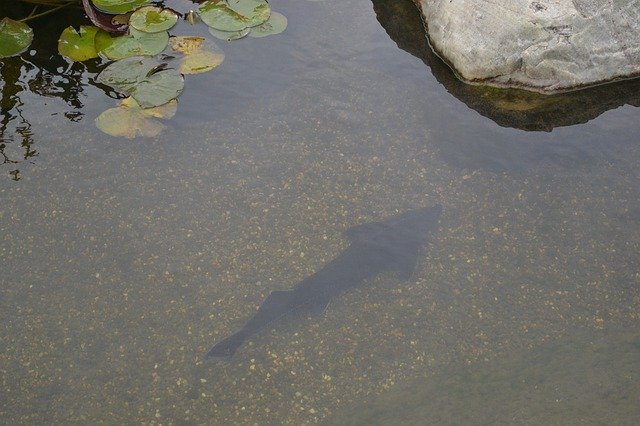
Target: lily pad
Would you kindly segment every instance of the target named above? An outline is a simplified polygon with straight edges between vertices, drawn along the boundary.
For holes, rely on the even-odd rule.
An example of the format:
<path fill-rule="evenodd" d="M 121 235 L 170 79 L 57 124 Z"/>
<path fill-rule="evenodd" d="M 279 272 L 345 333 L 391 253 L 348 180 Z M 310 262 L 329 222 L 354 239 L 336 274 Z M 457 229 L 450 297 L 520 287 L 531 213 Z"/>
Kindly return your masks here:
<path fill-rule="evenodd" d="M 207 72 L 219 66 L 224 61 L 224 54 L 215 43 L 202 37 L 192 36 L 179 36 L 175 37 L 171 37 L 169 43 L 173 51 L 183 55 L 176 59 L 179 63 L 179 69 L 182 74 L 194 74 Z"/>
<path fill-rule="evenodd" d="M 110 15 L 111 17 L 111 23 L 114 25 L 122 25 L 127 26 L 127 30 L 128 29 L 129 23 L 131 16 L 134 12 L 129 12 L 125 14 L 114 15 Z M 107 31 L 110 32 L 112 31 Z"/>
<path fill-rule="evenodd" d="M 162 105 L 174 99 L 182 92 L 184 85 L 184 78 L 177 70 L 164 68 L 164 65 L 151 58 L 143 57 L 131 57 L 114 62 L 105 68 L 97 77 L 96 81 L 109 86 L 122 93 L 131 96 L 144 108 L 148 108 Z"/>
<path fill-rule="evenodd" d="M 33 40 L 33 31 L 27 24 L 13 20 L 6 17 L 0 20 L 0 58 L 4 58 L 18 55 L 28 48 Z"/>
<path fill-rule="evenodd" d="M 133 140 L 136 136 L 151 137 L 155 137 L 163 131 L 166 126 L 154 118 L 161 118 L 168 119 L 175 115 L 177 108 L 177 101 L 173 100 L 161 106 L 152 108 L 142 108 L 132 97 L 123 99 L 120 106 L 106 110 L 95 119 L 96 125 L 103 132 L 116 137 L 125 137 Z"/>
<path fill-rule="evenodd" d="M 96 50 L 102 55 L 111 60 L 117 60 L 129 57 L 138 56 L 153 56 L 158 54 L 164 50 L 168 44 L 169 34 L 165 31 L 154 33 L 146 33 L 130 27 L 128 35 L 113 37 L 105 31 L 99 31 L 96 35 L 95 42 Z"/>
<path fill-rule="evenodd" d="M 202 20 L 205 24 L 212 28 L 223 31 L 238 31 L 248 27 L 253 27 L 261 24 L 267 21 L 271 12 L 269 5 L 265 0 L 206 0 L 199 8 L 199 13 Z"/>
<path fill-rule="evenodd" d="M 259 38 L 271 35 L 282 33 L 286 29 L 287 25 L 287 18 L 283 15 L 277 12 L 272 12 L 268 20 L 260 25 L 251 28 L 249 35 L 250 37 Z"/>
<path fill-rule="evenodd" d="M 95 37 L 99 29 L 93 26 L 80 26 L 79 32 L 70 26 L 63 31 L 58 42 L 58 50 L 60 54 L 74 61 L 82 61 L 98 57 L 98 54 L 95 48 Z"/>
<path fill-rule="evenodd" d="M 241 30 L 237 31 L 223 31 L 215 29 L 216 28 L 209 27 L 209 32 L 215 37 L 221 40 L 231 41 L 243 38 L 247 36 L 250 32 L 252 28 L 245 28 Z"/>
<path fill-rule="evenodd" d="M 146 6 L 134 11 L 129 20 L 129 25 L 137 30 L 148 33 L 154 33 L 167 30 L 173 27 L 178 22 L 178 16 L 174 11 L 154 6 Z"/>
<path fill-rule="evenodd" d="M 113 14 L 121 14 L 126 13 L 146 4 L 150 3 L 150 0 L 91 0 L 94 6 L 99 10 L 106 13 Z"/>

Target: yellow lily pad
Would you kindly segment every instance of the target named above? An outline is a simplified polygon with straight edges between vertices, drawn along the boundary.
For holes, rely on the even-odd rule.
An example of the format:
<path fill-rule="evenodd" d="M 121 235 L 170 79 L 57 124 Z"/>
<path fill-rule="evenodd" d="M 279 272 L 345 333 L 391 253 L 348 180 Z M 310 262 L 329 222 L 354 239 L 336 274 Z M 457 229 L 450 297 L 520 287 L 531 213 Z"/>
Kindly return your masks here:
<path fill-rule="evenodd" d="M 213 42 L 203 37 L 193 36 L 178 36 L 170 38 L 169 44 L 173 51 L 183 55 L 176 59 L 179 63 L 178 67 L 181 74 L 195 74 L 209 71 L 220 65 L 224 59 L 224 54 L 220 48 Z"/>
<path fill-rule="evenodd" d="M 154 137 L 160 134 L 167 127 L 155 118 L 169 119 L 175 115 L 177 108 L 177 101 L 173 100 L 161 106 L 143 109 L 133 98 L 130 97 L 123 100 L 118 107 L 109 109 L 105 111 L 96 118 L 96 126 L 103 132 L 112 136 L 132 139 L 139 136 L 144 137 Z"/>

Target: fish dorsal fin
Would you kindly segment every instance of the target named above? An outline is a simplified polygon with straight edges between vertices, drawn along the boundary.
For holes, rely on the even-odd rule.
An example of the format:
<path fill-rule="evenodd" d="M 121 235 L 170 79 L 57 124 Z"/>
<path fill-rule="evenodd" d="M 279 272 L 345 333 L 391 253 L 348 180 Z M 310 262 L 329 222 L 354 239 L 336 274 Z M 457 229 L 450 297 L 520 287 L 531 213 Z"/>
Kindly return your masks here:
<path fill-rule="evenodd" d="M 318 297 L 320 298 L 315 298 L 309 301 L 308 306 L 309 312 L 313 315 L 322 315 L 327 309 L 331 299 L 327 297 Z"/>
<path fill-rule="evenodd" d="M 344 231 L 344 235 L 352 242 L 360 242 L 369 240 L 376 235 L 388 228 L 387 224 L 380 222 L 370 222 L 354 226 Z"/>

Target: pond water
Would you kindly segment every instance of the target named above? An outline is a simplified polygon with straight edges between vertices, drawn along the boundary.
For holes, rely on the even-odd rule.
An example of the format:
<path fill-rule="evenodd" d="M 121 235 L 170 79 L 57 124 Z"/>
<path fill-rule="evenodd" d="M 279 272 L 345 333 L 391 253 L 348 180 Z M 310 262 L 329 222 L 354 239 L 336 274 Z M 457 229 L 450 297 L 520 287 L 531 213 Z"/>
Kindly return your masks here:
<path fill-rule="evenodd" d="M 94 83 L 96 64 L 71 66 L 43 48 L 1 64 L 3 163 L 0 169 L 0 420 L 3 424 L 135 423 L 159 424 L 398 423 L 599 423 L 637 424 L 640 417 L 640 143 L 640 85 L 630 82 L 554 98 L 556 110 L 547 114 L 529 111 L 543 98 L 464 86 L 421 46 L 396 37 L 398 14 L 383 11 L 389 3 L 411 11 L 406 2 L 376 2 L 377 16 L 370 0 L 272 0 L 271 7 L 289 17 L 289 28 L 278 36 L 218 43 L 226 55 L 223 65 L 210 73 L 188 77 L 176 114 L 159 137 L 128 140 L 108 136 L 95 129 L 94 118 L 117 103 Z M 381 220 L 409 210 L 441 204 L 443 212 L 409 279 L 386 271 L 335 298 L 322 314 L 285 317 L 249 339 L 229 361 L 204 361 L 210 346 L 242 327 L 272 290 L 288 290 L 344 252 L 350 243 L 342 232 L 353 226 Z M 209 34 L 184 22 L 176 31 Z M 9 70 L 20 70 L 19 83 L 10 85 Z"/>

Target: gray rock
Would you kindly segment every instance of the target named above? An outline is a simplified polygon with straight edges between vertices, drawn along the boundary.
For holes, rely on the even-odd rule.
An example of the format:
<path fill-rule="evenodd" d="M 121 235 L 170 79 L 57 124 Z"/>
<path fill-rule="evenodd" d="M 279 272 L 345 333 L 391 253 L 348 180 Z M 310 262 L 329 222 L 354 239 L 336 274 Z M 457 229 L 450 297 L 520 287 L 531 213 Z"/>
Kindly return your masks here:
<path fill-rule="evenodd" d="M 414 0 L 422 13 L 432 47 L 457 73 L 465 81 L 504 87 L 517 87 L 547 93 L 558 92 L 640 75 L 640 0 Z"/>
<path fill-rule="evenodd" d="M 440 84 L 444 86 L 448 92 L 482 115 L 492 120 L 499 125 L 529 131 L 551 131 L 555 128 L 588 122 L 607 111 L 625 105 L 640 107 L 640 78 L 550 95 L 513 88 L 496 88 L 485 85 L 466 84 L 456 77 L 449 67 L 435 55 L 427 40 L 421 16 L 412 0 L 371 0 L 378 20 L 392 40 L 402 49 L 422 60 Z M 503 151 L 510 154 L 515 150 L 511 147 Z M 455 145 L 454 150 L 463 152 L 459 145 Z M 499 154 L 491 151 L 491 157 Z M 485 153 L 491 150 L 482 148 Z"/>

